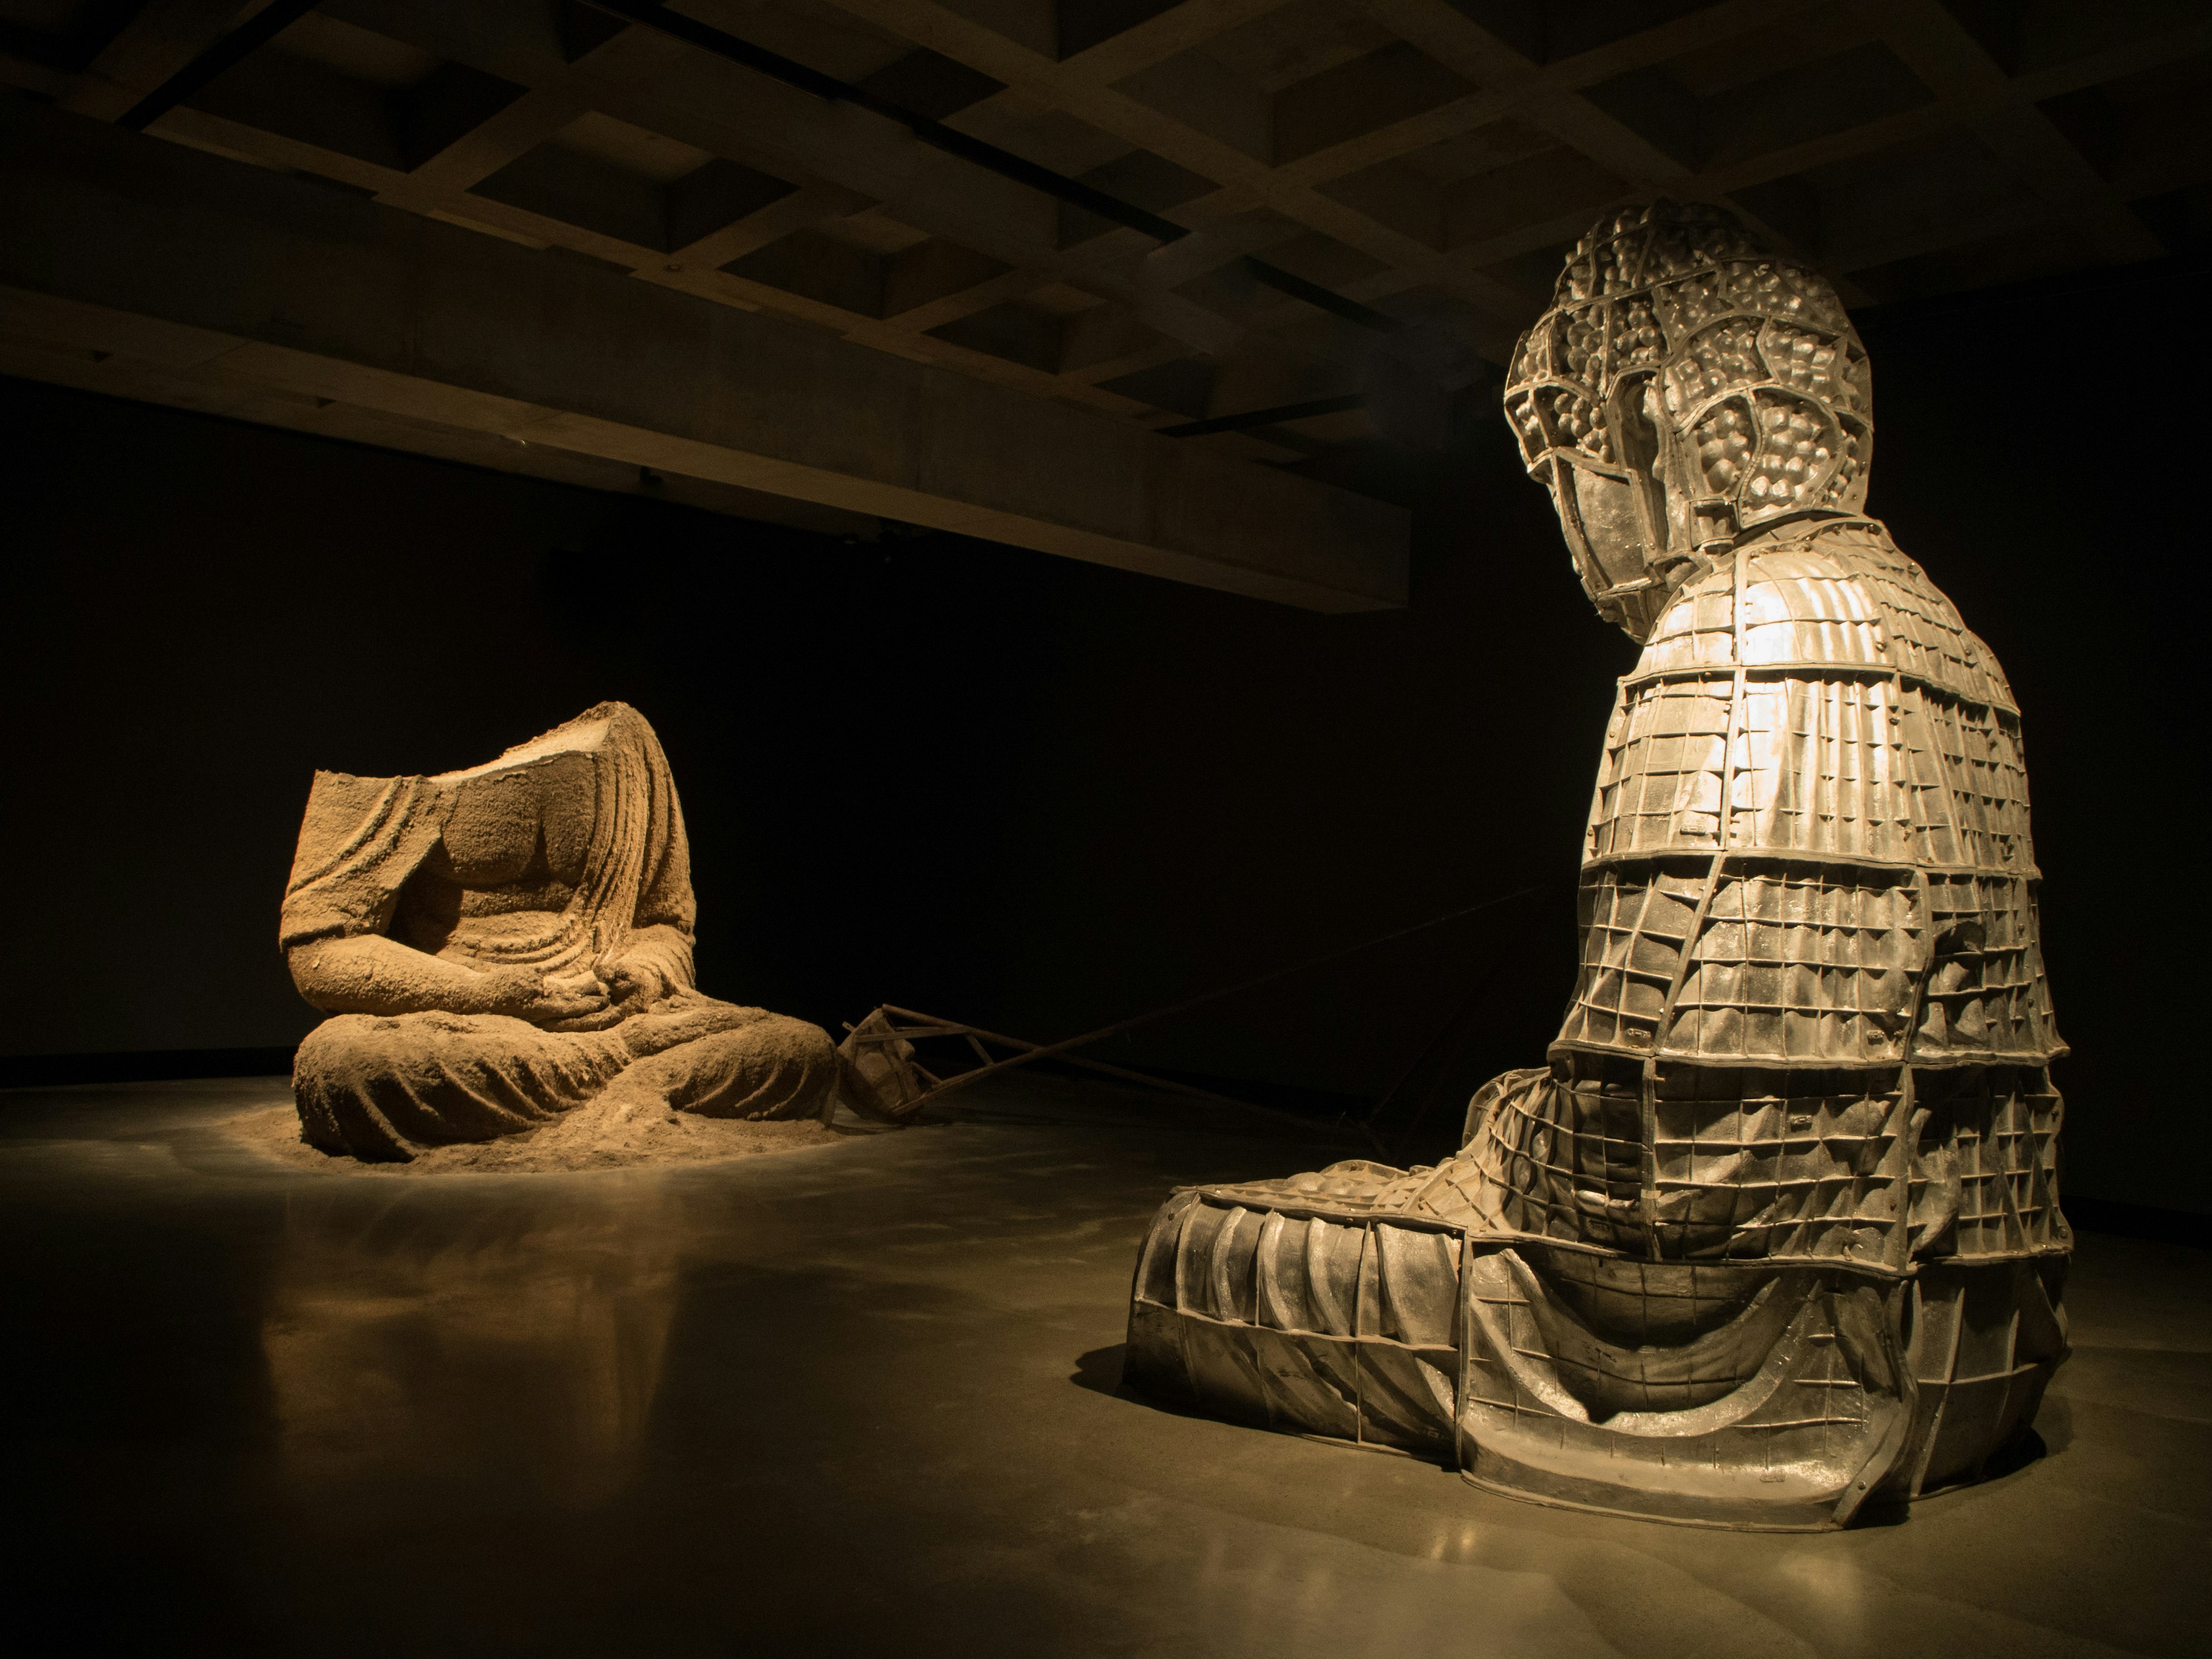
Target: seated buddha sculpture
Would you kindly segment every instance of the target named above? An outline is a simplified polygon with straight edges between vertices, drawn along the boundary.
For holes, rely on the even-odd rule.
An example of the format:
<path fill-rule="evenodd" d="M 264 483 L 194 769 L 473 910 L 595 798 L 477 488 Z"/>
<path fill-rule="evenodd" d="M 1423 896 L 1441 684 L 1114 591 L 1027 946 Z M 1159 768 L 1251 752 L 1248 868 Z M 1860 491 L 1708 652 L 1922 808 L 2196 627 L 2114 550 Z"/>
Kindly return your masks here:
<path fill-rule="evenodd" d="M 1180 1191 L 1153 1220 L 1133 1286 L 1127 1374 L 1138 1387 L 1251 1423 L 1431 1455 L 1490 1490 L 1556 1504 L 1701 1524 L 1813 1529 L 1979 1477 L 2023 1444 L 2045 1386 L 2066 1352 L 2060 1293 L 2071 1243 L 2056 1185 L 2057 1039 L 2042 960 L 2019 714 L 1996 659 L 1865 506 L 1873 430 L 1867 356 L 1832 288 L 1817 273 L 1769 253 L 1721 210 L 1660 204 L 1604 220 L 1574 249 L 1547 311 L 1517 344 L 1505 404 L 1528 471 L 1551 492 L 1575 567 L 1595 606 L 1644 647 L 1617 691 L 1583 852 L 1581 969 L 1546 1065 L 1504 1073 L 1475 1094 L 1458 1152 L 1431 1169 L 1346 1162 L 1308 1176 Z"/>
<path fill-rule="evenodd" d="M 650 725 L 627 704 L 604 703 L 488 764 L 441 775 L 370 779 L 319 771 L 313 783 L 282 912 L 281 939 L 295 985 L 307 1001 L 330 1015 L 299 1048 L 294 1087 L 305 1141 L 328 1152 L 374 1161 L 410 1161 L 422 1147 L 526 1133 L 591 1100 L 725 1118 L 828 1116 L 847 1069 L 827 1034 L 805 1022 L 705 997 L 695 987 L 693 897 L 685 826 L 667 763 Z"/>

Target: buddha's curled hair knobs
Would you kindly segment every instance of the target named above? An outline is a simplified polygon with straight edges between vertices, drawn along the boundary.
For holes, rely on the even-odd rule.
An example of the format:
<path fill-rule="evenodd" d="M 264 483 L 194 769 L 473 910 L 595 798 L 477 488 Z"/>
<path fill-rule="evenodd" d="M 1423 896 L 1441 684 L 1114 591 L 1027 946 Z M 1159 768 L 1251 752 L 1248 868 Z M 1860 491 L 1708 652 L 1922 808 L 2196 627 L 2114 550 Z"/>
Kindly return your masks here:
<path fill-rule="evenodd" d="M 1870 380 L 1865 351 L 1832 286 L 1816 270 L 1770 252 L 1724 209 L 1662 201 L 1609 214 L 1577 242 L 1555 285 L 1551 306 L 1516 344 L 1504 393 L 1508 417 L 1531 472 L 1545 477 L 1557 461 L 1614 471 L 1625 458 L 1615 392 L 1633 378 L 1656 380 L 1657 398 L 1636 401 L 1672 426 L 1701 515 L 1737 529 L 1809 508 L 1856 513 L 1864 503 L 1873 435 Z"/>

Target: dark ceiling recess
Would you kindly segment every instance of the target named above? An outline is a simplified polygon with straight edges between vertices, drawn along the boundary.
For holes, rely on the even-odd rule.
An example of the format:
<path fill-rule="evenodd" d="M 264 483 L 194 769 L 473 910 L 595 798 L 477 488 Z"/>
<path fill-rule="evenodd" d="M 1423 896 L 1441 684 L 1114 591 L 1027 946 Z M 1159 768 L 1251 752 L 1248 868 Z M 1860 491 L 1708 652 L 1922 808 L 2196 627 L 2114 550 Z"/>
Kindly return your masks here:
<path fill-rule="evenodd" d="M 1191 234 L 1187 228 L 1103 191 L 953 129 L 896 99 L 903 95 L 951 112 L 1000 88 L 1000 83 L 933 53 L 920 53 L 859 85 L 848 82 L 647 0 L 585 0 L 592 9 L 646 27 L 827 100 L 849 103 L 896 123 L 925 143 L 1114 223 L 1138 231 L 1165 245 Z M 118 119 L 118 125 L 141 131 L 315 9 L 316 0 L 277 0 L 212 46 Z M 1398 319 L 1251 255 L 1235 261 L 1255 282 L 1371 331 L 1389 334 L 1401 329 Z"/>
<path fill-rule="evenodd" d="M 1179 438 L 1203 436 L 1222 432 L 1237 431 L 1352 410 L 1364 407 L 1369 401 L 1364 394 L 1354 393 L 1195 421 L 1154 428 L 1158 435 Z"/>
<path fill-rule="evenodd" d="M 1165 244 L 1191 234 L 1188 228 L 957 130 L 862 86 L 849 84 L 648 0 L 587 0 L 587 3 L 608 13 L 650 27 L 827 100 L 851 103 L 900 125 L 924 143 Z M 1401 328 L 1396 319 L 1248 254 L 1237 262 L 1255 282 L 1365 328 L 1389 334 Z"/>
<path fill-rule="evenodd" d="M 143 0 L 94 0 L 94 3 L 39 7 L 36 24 L 0 17 L 0 51 L 46 67 L 74 74 L 85 72 L 143 8 Z"/>
<path fill-rule="evenodd" d="M 316 0 L 275 0 L 268 6 L 203 52 L 117 119 L 117 125 L 140 131 L 315 9 Z"/>
<path fill-rule="evenodd" d="M 31 101 L 130 126 L 690 293 L 703 301 L 793 319 L 876 349 L 1152 431 L 1184 429 L 1221 453 L 1262 462 L 1385 439 L 1417 445 L 1449 424 L 1544 306 L 1575 237 L 1612 206 L 1658 193 L 1724 206 L 1777 248 L 1820 270 L 1854 310 L 2185 254 L 2212 243 L 2212 163 L 2201 111 L 2212 91 L 2212 7 L 2199 0 L 2069 7 L 2055 0 L 1885 0 L 1879 7 L 1808 7 L 1785 27 L 1737 3 L 1433 0 L 1253 6 L 1209 0 L 962 0 L 914 9 L 899 0 L 751 0 L 739 8 L 636 0 L 0 0 L 0 87 Z M 1359 411 L 1285 425 L 1263 416 L 1358 392 Z"/>

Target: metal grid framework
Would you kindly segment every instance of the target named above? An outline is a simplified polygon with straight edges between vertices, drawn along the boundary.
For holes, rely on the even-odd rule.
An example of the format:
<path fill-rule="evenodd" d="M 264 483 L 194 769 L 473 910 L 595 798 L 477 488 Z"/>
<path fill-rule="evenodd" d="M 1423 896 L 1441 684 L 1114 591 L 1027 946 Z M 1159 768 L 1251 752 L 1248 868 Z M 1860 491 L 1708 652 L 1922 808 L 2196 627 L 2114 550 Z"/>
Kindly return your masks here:
<path fill-rule="evenodd" d="M 1492 1215 L 1504 1229 L 1684 1261 L 1882 1259 L 1887 1234 L 1905 1215 L 1905 1102 L 1898 1070 L 1682 1069 L 1660 1079 L 1661 1106 L 1647 1150 L 1639 1072 L 1582 1056 L 1562 1089 L 1509 1091 L 1498 1103 L 1463 1170 L 1450 1170 L 1454 1197 Z M 1643 1200 L 1647 1160 L 1655 1200 L 1648 1211 Z M 1586 1195 L 1603 1197 L 1605 1214 L 1592 1216 Z"/>
<path fill-rule="evenodd" d="M 1738 548 L 1680 587 L 1658 619 L 1638 671 L 1624 679 L 1594 793 L 1583 887 L 1583 963 L 1557 1045 L 1552 1084 L 1502 1079 L 1467 1156 L 1469 1184 L 1496 1186 L 1495 1224 L 1667 1259 L 1845 1260 L 1903 1272 L 1944 1226 L 1942 1253 L 1969 1258 L 2064 1249 L 2053 1192 L 2058 1103 L 2042 1068 L 2061 1050 L 2037 935 L 2034 866 L 2016 711 L 1994 659 L 1922 574 L 1869 520 L 1838 517 Z"/>
<path fill-rule="evenodd" d="M 1820 1527 L 1841 1487 L 1854 1505 L 1908 1436 L 1916 1450 L 1907 1479 L 1937 1484 L 1972 1470 L 1985 1445 L 2034 1406 L 2045 1333 L 1990 1341 L 1990 1312 L 2018 1287 L 1969 1273 L 1889 1290 L 1809 1266 L 1776 1274 L 1744 1264 L 1652 1263 L 1449 1226 L 1372 1188 L 1375 1166 L 1342 1165 L 1289 1182 L 1182 1192 L 1162 1210 L 1139 1255 L 1132 1302 L 1132 1362 L 1147 1388 L 1256 1425 L 1434 1458 L 1507 1491 L 1728 1525 Z M 1923 1291 L 1929 1340 L 1917 1352 L 1918 1394 L 1906 1380 L 1907 1355 L 1880 1334 L 1899 1297 Z M 1610 1486 L 1644 1459 L 1632 1441 L 1655 1438 L 1677 1503 Z"/>
<path fill-rule="evenodd" d="M 1542 1262 L 1540 1273 L 1500 1273 L 1474 1295 L 1490 1319 L 1473 1322 L 1491 1341 L 1476 1340 L 1470 1356 L 1471 1402 L 1540 1420 L 1557 1414 L 1528 1391 L 1507 1356 L 1547 1355 L 1572 1383 L 1571 1391 L 1607 1413 L 1695 1410 L 1755 1382 L 1774 1340 L 1804 1298 L 1802 1286 L 1796 1297 L 1768 1291 L 1764 1343 L 1745 1342 L 1706 1352 L 1649 1346 L 1625 1347 L 1590 1338 L 1583 1322 L 1561 1316 L 1557 1306 L 1576 1290 L 1621 1298 L 1642 1310 L 1678 1301 L 1683 1324 L 1709 1329 L 1716 1307 L 1744 1318 L 1757 1289 L 1719 1268 L 1684 1268 L 1670 1272 L 1643 1263 L 1617 1268 L 1597 1259 L 1561 1255 Z M 1834 1352 L 1835 1334 L 1822 1309 L 1802 1335 L 1814 1360 L 1773 1395 L 1745 1425 L 1758 1431 L 1859 1429 L 1869 1416 L 1863 1389 Z M 1577 1266 L 1586 1275 L 1604 1273 L 1622 1281 L 1617 1287 L 1571 1276 Z"/>
<path fill-rule="evenodd" d="M 1449 1457 L 1459 1367 L 1463 1240 L 1447 1230 L 1252 1208 L 1227 1198 L 1184 1193 L 1170 1202 L 1139 1256 L 1134 1313 L 1176 1351 L 1191 1397 L 1255 1424 L 1441 1457 Z"/>
<path fill-rule="evenodd" d="M 1770 253 L 1710 205 L 1662 203 L 1607 216 L 1574 250 L 1549 311 L 1522 337 L 1504 398 L 1531 473 L 1548 485 L 1590 597 L 1646 647 L 1618 691 L 1583 844 L 1582 967 L 1547 1066 L 1503 1073 L 1474 1097 L 1461 1150 L 1432 1170 L 1346 1164 L 1295 1179 L 1200 1189 L 1161 1211 L 1143 1258 L 1176 1252 L 1172 1285 L 1139 1275 L 1130 1342 L 1139 1379 L 1212 1405 L 1249 1401 L 1251 1386 L 1220 1351 L 1265 1377 L 1295 1376 L 1290 1420 L 1322 1434 L 1334 1371 L 1285 1337 L 1194 1340 L 1182 1315 L 1211 1290 L 1215 1325 L 1252 1324 L 1237 1286 L 1290 1282 L 1263 1255 L 1269 1230 L 1296 1216 L 1309 1242 L 1418 1224 L 1458 1232 L 1458 1282 L 1432 1273 L 1422 1294 L 1459 1298 L 1453 1456 L 1473 1480 L 1547 1501 L 1719 1526 L 1847 1524 L 1867 1498 L 1976 1478 L 2026 1425 L 2066 1347 L 2057 1306 L 2071 1238 L 2057 1202 L 2056 1145 L 2063 1109 L 2046 1067 L 2062 1052 L 2040 957 L 2034 863 L 2017 709 L 1995 658 L 1861 504 L 1872 441 L 1870 380 L 1858 340 L 1821 276 Z M 1715 414 L 1734 407 L 1751 442 L 1731 446 Z M 1248 1220 L 1262 1253 L 1226 1246 Z"/>
<path fill-rule="evenodd" d="M 810 94 L 652 29 L 568 0 L 326 0 L 153 122 L 157 135 L 317 178 L 489 234 L 598 260 L 722 303 L 793 315 L 875 347 L 1159 428 L 1372 394 L 1371 402 L 1194 439 L 1282 461 L 1363 437 L 1386 412 L 1385 335 L 1251 279 L 1247 255 L 1425 331 L 1500 363 L 1544 302 L 1562 250 L 1608 204 L 1654 193 L 1726 205 L 1771 247 L 1823 272 L 1853 306 L 2154 256 L 2191 241 L 2204 220 L 2212 145 L 2197 111 L 2212 78 L 2212 20 L 2194 0 L 1961 0 L 1553 5 L 1518 0 L 683 0 L 681 13 L 1191 232 L 1169 244 L 928 145 L 869 109 Z M 0 82 L 87 113 L 118 118 L 257 10 L 235 0 L 0 0 Z M 1815 343 L 1768 331 L 1811 392 Z M 1754 343 L 1740 325 L 1710 342 L 1716 372 Z"/>

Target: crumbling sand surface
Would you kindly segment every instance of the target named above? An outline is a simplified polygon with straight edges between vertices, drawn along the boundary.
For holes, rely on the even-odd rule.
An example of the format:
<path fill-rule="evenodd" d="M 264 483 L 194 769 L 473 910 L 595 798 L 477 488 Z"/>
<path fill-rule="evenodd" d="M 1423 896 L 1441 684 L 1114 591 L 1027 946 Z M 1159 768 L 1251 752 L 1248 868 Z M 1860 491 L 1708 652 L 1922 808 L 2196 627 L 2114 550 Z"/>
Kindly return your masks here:
<path fill-rule="evenodd" d="M 299 1115 L 291 1104 L 256 1109 L 222 1120 L 217 1127 L 234 1141 L 289 1167 L 337 1173 L 411 1175 L 565 1172 L 642 1165 L 709 1163 L 823 1147 L 846 1139 L 816 1120 L 756 1121 L 707 1118 L 684 1113 L 617 1113 L 589 1103 L 533 1131 L 489 1141 L 423 1147 L 408 1162 L 364 1163 L 349 1156 L 327 1154 L 301 1141 Z"/>
<path fill-rule="evenodd" d="M 750 1120 L 827 1117 L 851 1073 L 828 1033 L 806 1022 L 719 1000 L 697 991 L 693 958 L 696 915 L 685 829 L 665 754 L 645 717 L 626 704 L 607 702 L 485 766 L 433 776 L 365 778 L 321 770 L 314 775 L 279 921 L 279 941 L 301 995 L 331 1017 L 306 1036 L 295 1059 L 295 1098 L 313 1143 L 374 1161 L 405 1162 L 416 1146 L 480 1146 L 525 1121 L 547 1125 L 522 1154 L 494 1149 L 446 1155 L 471 1167 L 591 1167 L 633 1155 L 687 1161 L 732 1155 L 693 1144 L 712 1132 L 653 1127 L 671 1104 L 696 1115 Z M 620 1098 L 641 1127 L 569 1131 L 552 1127 L 603 1094 Z M 736 1148 L 738 1155 L 764 1149 L 756 1136 Z"/>

